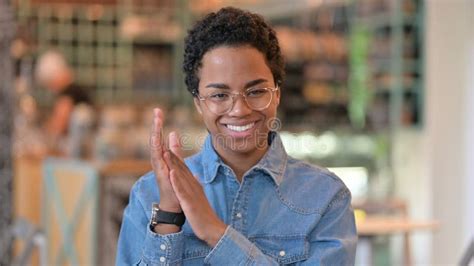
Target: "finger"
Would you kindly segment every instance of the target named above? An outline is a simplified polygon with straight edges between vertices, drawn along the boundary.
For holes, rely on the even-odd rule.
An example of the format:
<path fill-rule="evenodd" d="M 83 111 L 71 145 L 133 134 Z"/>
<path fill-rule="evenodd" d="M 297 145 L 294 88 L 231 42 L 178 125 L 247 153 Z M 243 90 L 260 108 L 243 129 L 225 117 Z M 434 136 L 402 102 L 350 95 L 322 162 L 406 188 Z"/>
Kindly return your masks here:
<path fill-rule="evenodd" d="M 183 176 L 183 178 L 188 179 L 187 182 L 191 182 L 196 181 L 191 178 L 193 174 L 183 160 L 171 152 L 167 152 L 169 153 L 166 153 L 166 157 L 165 161 L 168 160 L 167 163 L 169 162 L 169 166 L 174 169 L 177 170 L 177 173 L 180 177 Z"/>
<path fill-rule="evenodd" d="M 179 136 L 177 132 L 173 131 L 169 134 L 169 146 L 171 151 L 180 159 L 182 159 L 182 151 Z"/>
<path fill-rule="evenodd" d="M 170 168 L 170 172 L 172 170 L 178 170 L 178 166 L 175 162 L 172 157 L 172 153 L 170 151 L 166 151 L 163 153 L 163 157 L 165 162 L 168 166 Z"/>
<path fill-rule="evenodd" d="M 161 157 L 163 149 L 162 144 L 162 125 L 163 127 L 162 113 L 160 109 L 159 108 L 155 108 L 154 110 L 154 114 L 151 132 L 150 137 L 150 141 L 151 151 L 154 152 L 158 152 Z"/>
<path fill-rule="evenodd" d="M 153 121 L 150 136 L 150 155 L 151 163 L 155 171 L 158 171 L 157 174 L 168 177 L 169 170 L 163 159 L 163 151 L 165 150 L 162 143 L 162 135 L 163 115 L 162 111 L 158 108 L 153 109 L 154 114 Z"/>
<path fill-rule="evenodd" d="M 167 165 L 169 166 L 170 170 L 174 170 L 174 171 L 178 177 L 180 179 L 181 183 L 186 184 L 186 187 L 191 189 L 188 191 L 194 191 L 194 186 L 199 185 L 197 186 L 201 186 L 199 182 L 195 180 L 194 180 L 192 172 L 189 169 L 184 162 L 183 162 L 176 156 L 171 152 L 170 151 L 166 151 L 164 155 L 164 159 Z"/>
<path fill-rule="evenodd" d="M 168 150 L 169 151 L 165 151 L 163 155 L 165 161 L 168 165 L 169 167 L 174 169 L 179 172 L 190 172 L 188 168 L 181 159 L 176 156 L 175 154 Z"/>
<path fill-rule="evenodd" d="M 159 116 L 160 119 L 163 120 L 164 115 L 162 110 L 159 108 L 154 108 L 154 113 L 158 116 Z"/>
<path fill-rule="evenodd" d="M 200 182 L 198 177 L 193 174 L 189 169 L 185 163 L 172 153 L 168 152 L 166 156 L 167 157 L 171 160 L 171 164 L 173 169 L 177 170 L 176 172 L 178 176 L 186 186 L 186 187 L 190 193 L 195 193 L 201 191 L 202 191 L 202 186 Z"/>
<path fill-rule="evenodd" d="M 190 200 L 191 196 L 190 196 L 188 188 L 186 184 L 182 178 L 178 177 L 177 170 L 176 172 L 174 169 L 170 171 L 170 181 L 174 192 L 180 203 L 182 203 Z"/>

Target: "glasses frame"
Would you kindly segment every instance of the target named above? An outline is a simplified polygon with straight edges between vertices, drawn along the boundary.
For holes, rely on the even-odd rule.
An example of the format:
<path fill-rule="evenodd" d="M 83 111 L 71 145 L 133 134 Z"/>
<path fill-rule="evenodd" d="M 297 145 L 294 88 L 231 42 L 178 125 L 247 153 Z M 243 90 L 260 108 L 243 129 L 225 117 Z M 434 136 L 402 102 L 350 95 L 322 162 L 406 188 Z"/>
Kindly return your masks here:
<path fill-rule="evenodd" d="M 246 104 L 249 108 L 255 111 L 261 111 L 267 109 L 271 103 L 273 99 L 273 93 L 277 91 L 279 89 L 279 85 L 275 87 L 269 87 L 259 88 L 262 89 L 267 89 L 271 92 L 270 100 L 266 106 L 257 109 L 250 106 L 247 100 L 247 96 L 245 94 L 250 90 L 255 89 L 253 88 L 249 88 L 242 92 L 234 93 L 229 93 L 231 98 L 232 98 L 232 104 L 227 111 L 221 113 L 217 113 L 213 111 L 209 107 L 207 103 L 207 99 L 212 95 L 210 94 L 209 94 L 205 96 L 201 96 L 197 93 L 197 98 L 201 101 L 203 101 L 207 108 L 213 113 L 217 115 L 221 115 L 229 113 L 234 107 L 236 99 L 237 96 L 241 96 L 243 97 Z"/>

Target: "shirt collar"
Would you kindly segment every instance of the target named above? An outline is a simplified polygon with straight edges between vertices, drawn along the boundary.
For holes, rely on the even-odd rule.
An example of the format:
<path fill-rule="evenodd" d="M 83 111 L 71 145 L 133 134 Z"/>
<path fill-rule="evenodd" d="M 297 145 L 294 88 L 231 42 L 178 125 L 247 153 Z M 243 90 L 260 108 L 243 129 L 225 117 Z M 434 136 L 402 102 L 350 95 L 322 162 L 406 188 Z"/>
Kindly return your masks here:
<path fill-rule="evenodd" d="M 201 159 L 203 167 L 204 175 L 204 183 L 208 183 L 212 182 L 215 178 L 217 174 L 218 169 L 223 163 L 219 156 L 215 150 L 212 144 L 212 139 L 210 133 L 206 138 L 201 151 Z"/>
<path fill-rule="evenodd" d="M 269 132 L 268 140 L 270 145 L 266 153 L 256 165 L 251 168 L 256 169 L 260 169 L 269 174 L 278 187 L 283 179 L 283 175 L 286 168 L 288 156 L 285 150 L 279 134 L 274 131 Z M 204 167 L 204 183 L 212 183 L 217 176 L 218 168 L 225 165 L 213 147 L 211 135 L 208 135 L 205 141 L 201 152 L 202 154 L 201 160 Z"/>

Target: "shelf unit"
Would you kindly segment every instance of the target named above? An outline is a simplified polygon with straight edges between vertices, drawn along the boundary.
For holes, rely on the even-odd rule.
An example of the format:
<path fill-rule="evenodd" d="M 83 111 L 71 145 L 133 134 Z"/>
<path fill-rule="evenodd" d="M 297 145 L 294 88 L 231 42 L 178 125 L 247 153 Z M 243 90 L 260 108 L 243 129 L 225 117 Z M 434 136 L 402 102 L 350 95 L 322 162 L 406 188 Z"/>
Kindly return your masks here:
<path fill-rule="evenodd" d="M 124 103 L 179 102 L 185 90 L 181 68 L 183 46 L 182 35 L 187 22 L 187 13 L 182 11 L 186 0 L 172 1 L 165 0 L 155 1 L 138 0 L 102 1 L 41 1 L 20 0 L 16 2 L 18 20 L 20 24 L 33 29 L 29 34 L 33 45 L 32 52 L 34 58 L 48 49 L 56 49 L 63 53 L 75 72 L 76 82 L 89 89 L 92 96 L 97 104 Z M 40 102 L 46 99 L 45 92 L 35 89 L 34 93 Z"/>
<path fill-rule="evenodd" d="M 424 6 L 422 0 L 381 0 L 321 1 L 313 6 L 306 1 L 259 1 L 257 5 L 249 5 L 248 9 L 258 12 L 264 15 L 276 29 L 287 61 L 287 79 L 282 88 L 282 98 L 279 113 L 282 118 L 285 129 L 291 132 L 312 132 L 316 135 L 334 133 L 339 142 L 356 143 L 355 138 L 362 138 L 372 144 L 371 156 L 363 157 L 343 148 L 336 154 L 317 159 L 316 163 L 326 166 L 364 166 L 369 170 L 370 180 L 387 185 L 382 189 L 385 196 L 389 196 L 392 190 L 396 170 L 392 166 L 392 158 L 394 143 L 398 130 L 407 127 L 421 127 L 423 123 L 423 99 L 424 95 L 423 18 Z"/>
<path fill-rule="evenodd" d="M 392 1 L 388 0 L 376 1 L 368 0 L 319 2 L 315 4 L 305 1 L 244 1 L 226 0 L 219 5 L 235 5 L 263 14 L 275 27 L 280 36 L 302 37 L 304 41 L 294 41 L 286 46 L 291 53 L 287 57 L 287 79 L 282 91 L 286 101 L 282 101 L 281 112 L 287 124 L 297 124 L 302 122 L 315 125 L 316 129 L 353 128 L 360 130 L 375 130 L 393 127 L 394 123 L 418 126 L 422 124 L 423 90 L 423 46 L 421 33 L 423 26 L 423 2 L 419 0 Z M 181 69 L 184 30 L 205 11 L 197 12 L 188 0 L 173 1 L 167 0 L 154 1 L 136 0 L 106 1 L 110 5 L 99 5 L 100 1 L 77 1 L 76 6 L 57 4 L 62 1 L 17 0 L 19 23 L 35 26 L 32 35 L 36 54 L 54 46 L 63 51 L 77 73 L 77 81 L 93 91 L 97 103 L 121 102 L 150 102 L 160 100 L 166 102 L 189 103 Z M 354 92 L 351 76 L 360 71 L 361 66 L 351 61 L 354 54 L 352 44 L 355 26 L 366 30 L 368 55 L 365 59 L 368 67 L 364 83 L 365 98 L 358 102 Z M 207 7 L 217 9 L 218 5 Z M 281 46 L 285 50 L 285 40 Z"/>
<path fill-rule="evenodd" d="M 366 29 L 371 39 L 369 47 L 370 51 L 368 57 L 369 73 L 368 77 L 372 87 L 372 101 L 368 108 L 368 115 L 374 117 L 379 111 L 387 114 L 385 121 L 371 120 L 377 130 L 386 129 L 392 133 L 403 127 L 420 127 L 423 123 L 423 99 L 424 91 L 423 84 L 424 69 L 423 38 L 422 34 L 423 28 L 423 15 L 424 8 L 422 0 L 384 1 L 358 0 L 354 13 L 352 24 Z M 384 101 L 382 110 L 376 105 Z"/>

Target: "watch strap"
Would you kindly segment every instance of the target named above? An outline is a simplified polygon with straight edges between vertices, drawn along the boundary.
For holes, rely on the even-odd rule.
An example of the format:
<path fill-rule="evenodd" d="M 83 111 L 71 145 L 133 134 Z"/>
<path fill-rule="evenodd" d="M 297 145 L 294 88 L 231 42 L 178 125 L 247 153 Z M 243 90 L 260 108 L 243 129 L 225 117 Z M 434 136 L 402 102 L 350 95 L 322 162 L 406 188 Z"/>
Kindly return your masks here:
<path fill-rule="evenodd" d="M 159 205 L 156 203 L 154 203 L 152 209 L 152 214 L 151 225 L 153 226 L 159 224 L 171 224 L 176 225 L 181 227 L 185 222 L 185 216 L 183 212 L 178 213 L 165 211 L 160 209 Z"/>

